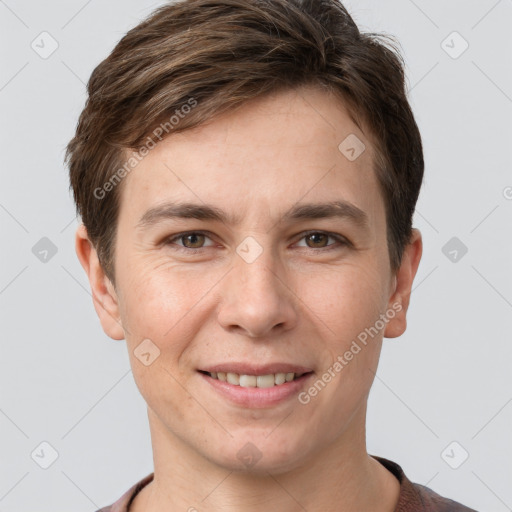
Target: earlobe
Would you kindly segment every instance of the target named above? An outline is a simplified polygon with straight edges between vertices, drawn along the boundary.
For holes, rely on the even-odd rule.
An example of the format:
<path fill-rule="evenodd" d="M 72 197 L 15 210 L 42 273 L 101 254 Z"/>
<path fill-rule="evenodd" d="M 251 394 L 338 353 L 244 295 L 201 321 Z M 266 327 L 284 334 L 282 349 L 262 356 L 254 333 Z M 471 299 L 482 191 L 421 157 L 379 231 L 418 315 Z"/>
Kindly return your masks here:
<path fill-rule="evenodd" d="M 388 310 L 396 312 L 385 327 L 384 336 L 388 338 L 394 338 L 403 334 L 407 328 L 406 316 L 409 305 L 413 281 L 419 266 L 422 254 L 422 239 L 421 234 L 418 229 L 413 229 L 409 244 L 404 249 L 401 264 L 394 278 L 394 290 L 388 302 Z"/>
<path fill-rule="evenodd" d="M 94 306 L 104 331 L 110 338 L 117 340 L 121 340 L 125 338 L 124 330 L 122 326 L 119 311 L 118 298 L 114 288 L 100 264 L 96 250 L 90 241 L 85 227 L 82 223 L 77 229 L 75 237 L 75 248 L 77 256 L 89 279 Z"/>

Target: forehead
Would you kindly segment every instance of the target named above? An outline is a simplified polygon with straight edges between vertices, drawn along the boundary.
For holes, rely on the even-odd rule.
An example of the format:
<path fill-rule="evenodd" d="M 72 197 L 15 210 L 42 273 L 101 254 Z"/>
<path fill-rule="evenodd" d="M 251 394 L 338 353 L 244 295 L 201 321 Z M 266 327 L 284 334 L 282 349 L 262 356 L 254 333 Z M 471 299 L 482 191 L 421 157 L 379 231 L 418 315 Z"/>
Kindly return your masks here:
<path fill-rule="evenodd" d="M 373 166 L 373 146 L 367 134 L 363 133 L 351 119 L 347 110 L 337 97 L 316 87 L 304 87 L 299 89 L 283 91 L 247 102 L 235 110 L 222 114 L 195 128 L 169 135 L 147 154 L 124 180 L 119 216 L 135 223 L 145 211 L 155 205 L 171 201 L 181 201 L 216 204 L 223 209 L 227 204 L 238 218 L 250 217 L 252 221 L 258 221 L 265 215 L 277 215 L 295 203 L 346 200 L 367 213 L 370 218 L 383 213 L 383 207 Z"/>

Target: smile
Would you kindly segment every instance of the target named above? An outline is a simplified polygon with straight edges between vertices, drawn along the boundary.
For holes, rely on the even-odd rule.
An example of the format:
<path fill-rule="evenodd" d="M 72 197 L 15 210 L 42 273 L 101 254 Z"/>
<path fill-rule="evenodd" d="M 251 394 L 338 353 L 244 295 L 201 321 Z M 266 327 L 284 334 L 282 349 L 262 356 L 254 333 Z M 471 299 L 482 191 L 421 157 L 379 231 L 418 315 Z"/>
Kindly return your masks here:
<path fill-rule="evenodd" d="M 245 408 L 259 409 L 272 408 L 289 401 L 306 388 L 309 381 L 314 375 L 314 371 L 301 371 L 308 369 L 296 368 L 297 372 L 286 372 L 280 371 L 273 373 L 268 370 L 260 373 L 247 368 L 241 371 L 250 372 L 255 374 L 221 371 L 211 371 L 199 370 L 198 374 L 202 377 L 204 383 L 208 386 L 209 392 L 213 391 L 216 396 L 237 406 Z M 228 370 L 224 366 L 221 370 Z"/>
<path fill-rule="evenodd" d="M 286 382 L 290 382 L 309 372 L 299 373 L 290 372 L 286 373 L 280 373 L 261 375 L 250 375 L 227 372 L 200 372 L 206 374 L 213 378 L 236 386 L 258 388 L 267 388 L 282 385 Z"/>

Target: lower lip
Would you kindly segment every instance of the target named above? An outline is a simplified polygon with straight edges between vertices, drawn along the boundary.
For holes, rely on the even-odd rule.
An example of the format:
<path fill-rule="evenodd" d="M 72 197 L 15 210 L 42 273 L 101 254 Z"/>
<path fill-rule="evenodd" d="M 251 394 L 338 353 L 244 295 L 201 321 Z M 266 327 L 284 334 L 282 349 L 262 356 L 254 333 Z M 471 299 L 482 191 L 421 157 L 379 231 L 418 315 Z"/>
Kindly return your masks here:
<path fill-rule="evenodd" d="M 299 393 L 305 386 L 307 382 L 314 374 L 310 373 L 304 375 L 292 381 L 266 388 L 246 387 L 231 384 L 227 382 L 212 378 L 208 375 L 199 372 L 203 379 L 218 392 L 232 402 L 238 405 L 248 408 L 263 408 L 273 406 Z"/>

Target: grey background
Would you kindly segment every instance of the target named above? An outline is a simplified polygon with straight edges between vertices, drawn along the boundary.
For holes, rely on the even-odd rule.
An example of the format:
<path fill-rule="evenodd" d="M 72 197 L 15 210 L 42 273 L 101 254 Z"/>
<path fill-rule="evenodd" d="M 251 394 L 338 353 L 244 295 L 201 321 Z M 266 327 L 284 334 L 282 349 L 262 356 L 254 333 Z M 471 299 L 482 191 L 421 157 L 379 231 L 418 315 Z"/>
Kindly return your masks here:
<path fill-rule="evenodd" d="M 453 1 L 437 0 L 355 0 L 344 2 L 362 30 L 392 33 L 400 40 L 406 61 L 411 103 L 424 140 L 426 177 L 414 222 L 424 235 L 425 249 L 412 296 L 408 331 L 399 339 L 385 340 L 378 373 L 370 396 L 367 433 L 369 453 L 396 460 L 412 480 L 481 511 L 498 512 L 512 510 L 512 351 L 510 330 L 512 317 L 512 180 L 510 147 L 512 140 L 512 0 Z M 122 35 L 162 2 L 109 0 L 37 1 L 0 0 L 0 114 L 1 165 L 0 212 L 1 234 L 0 297 L 2 355 L 0 359 L 0 512 L 69 510 L 87 512 L 113 502 L 133 484 L 154 469 L 145 404 L 134 383 L 124 342 L 111 341 L 102 331 L 92 305 L 88 282 L 74 252 L 75 215 L 63 162 L 64 148 L 73 133 L 85 99 L 85 84 L 95 66 L 106 57 Z M 59 43 L 56 52 L 43 60 L 30 43 L 42 45 L 40 33 L 46 31 Z M 40 467 L 51 462 L 52 449 L 40 443 L 47 441 L 59 456 L 47 470 Z M 451 32 L 457 31 L 470 45 L 457 59 L 463 41 Z M 470 457 L 455 470 L 463 457 L 465 449 Z M 43 236 L 55 245 L 53 255 Z M 443 250 L 453 236 L 457 241 Z"/>

